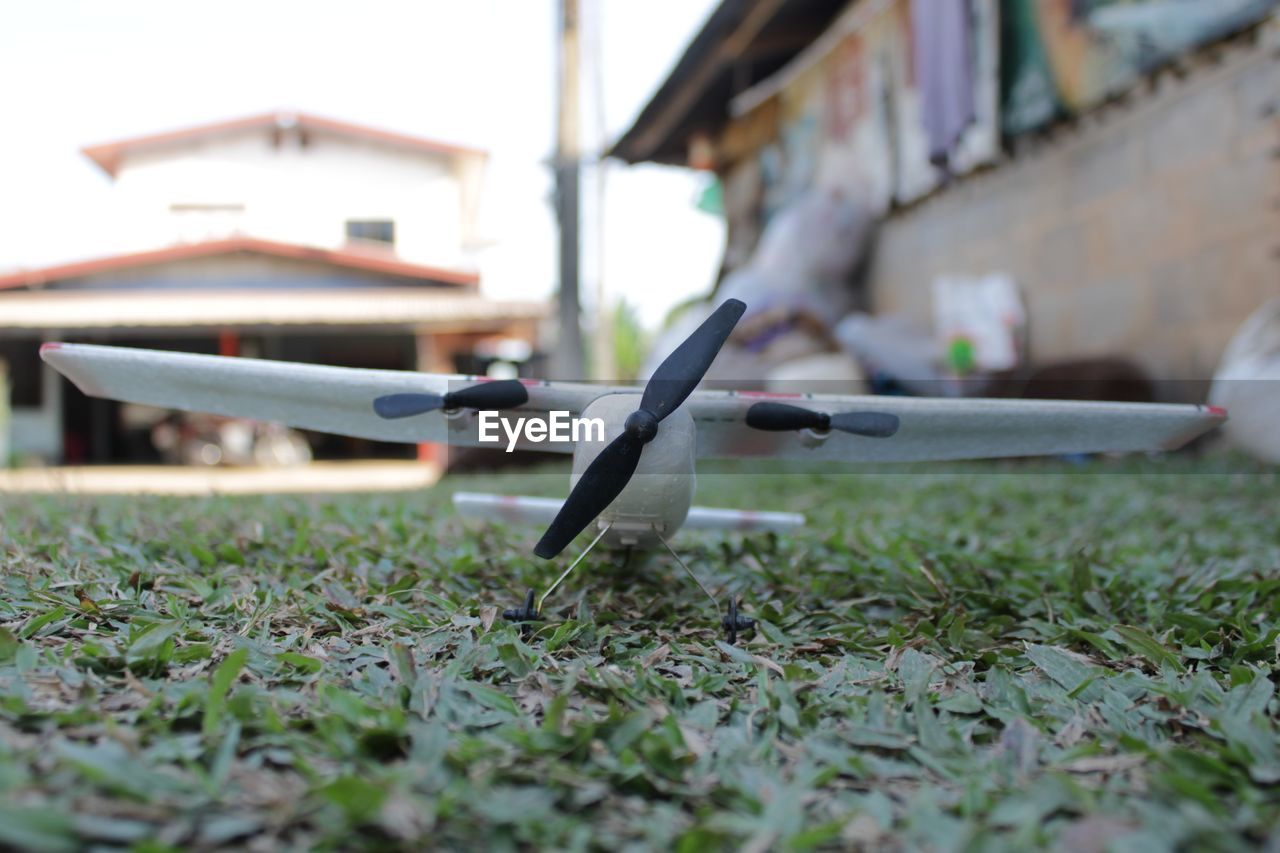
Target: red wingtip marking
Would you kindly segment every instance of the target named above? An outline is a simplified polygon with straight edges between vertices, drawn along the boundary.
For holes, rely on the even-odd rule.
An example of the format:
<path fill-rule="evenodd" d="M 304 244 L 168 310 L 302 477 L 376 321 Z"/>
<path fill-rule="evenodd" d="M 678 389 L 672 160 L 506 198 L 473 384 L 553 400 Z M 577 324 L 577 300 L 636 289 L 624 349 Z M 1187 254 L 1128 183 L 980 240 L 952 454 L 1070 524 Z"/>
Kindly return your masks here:
<path fill-rule="evenodd" d="M 1226 408 L 1219 406 L 1207 406 L 1208 412 L 1215 417 L 1224 418 L 1228 418 L 1228 411 Z"/>
<path fill-rule="evenodd" d="M 64 344 L 57 342 L 46 342 L 41 344 L 39 351 L 41 355 L 53 350 L 60 349 Z"/>

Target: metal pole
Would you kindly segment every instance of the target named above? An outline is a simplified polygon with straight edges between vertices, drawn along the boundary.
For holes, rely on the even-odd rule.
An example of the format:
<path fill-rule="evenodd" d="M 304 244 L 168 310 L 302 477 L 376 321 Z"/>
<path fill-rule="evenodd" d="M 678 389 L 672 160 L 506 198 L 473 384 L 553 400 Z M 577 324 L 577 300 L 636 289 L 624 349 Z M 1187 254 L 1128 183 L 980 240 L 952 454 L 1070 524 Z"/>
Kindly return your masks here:
<path fill-rule="evenodd" d="M 615 354 L 615 343 L 612 326 L 613 314 L 606 289 L 606 183 L 609 165 L 603 154 L 607 141 L 602 51 L 604 5 L 603 0 L 587 0 L 587 7 L 590 11 L 583 29 L 585 35 L 583 57 L 586 78 L 592 94 L 594 125 L 593 152 L 597 155 L 594 167 L 594 214 L 592 222 L 595 238 L 595 303 L 594 322 L 588 325 L 591 331 L 591 372 L 594 379 L 615 382 L 619 380 Z"/>
<path fill-rule="evenodd" d="M 560 63 L 556 165 L 557 208 L 560 236 L 559 259 L 560 284 L 559 291 L 559 339 L 552 365 L 552 379 L 569 380 L 585 378 L 582 332 L 580 322 L 579 275 L 579 166 L 580 154 L 579 104 L 579 29 L 578 0 L 561 0 Z"/>

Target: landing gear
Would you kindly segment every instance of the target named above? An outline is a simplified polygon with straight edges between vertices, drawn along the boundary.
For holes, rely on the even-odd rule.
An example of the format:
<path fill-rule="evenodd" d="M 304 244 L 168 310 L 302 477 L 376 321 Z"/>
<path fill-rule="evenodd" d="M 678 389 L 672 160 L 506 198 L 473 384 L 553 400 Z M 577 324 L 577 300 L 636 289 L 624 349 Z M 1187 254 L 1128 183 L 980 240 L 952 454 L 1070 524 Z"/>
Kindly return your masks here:
<path fill-rule="evenodd" d="M 528 590 L 523 607 L 504 610 L 503 618 L 509 621 L 520 623 L 522 635 L 526 638 L 532 633 L 532 623 L 541 619 L 541 613 L 544 602 L 574 570 L 605 536 L 611 525 L 605 525 L 596 537 L 543 594 L 539 598 L 533 589 Z"/>
<path fill-rule="evenodd" d="M 755 628 L 755 619 L 740 615 L 738 610 L 739 602 L 738 597 L 732 597 L 729 602 L 728 611 L 721 619 L 721 626 L 725 630 L 728 644 L 734 646 L 739 631 L 745 631 Z"/>
<path fill-rule="evenodd" d="M 756 621 L 749 617 L 739 615 L 738 611 L 739 601 L 737 597 L 731 597 L 726 615 L 719 601 L 696 576 L 665 538 L 658 534 L 658 538 L 677 563 L 711 601 L 717 612 L 721 616 L 720 625 L 726 632 L 727 642 L 731 645 L 735 644 L 739 631 L 745 631 L 754 627 Z"/>
<path fill-rule="evenodd" d="M 538 621 L 542 618 L 536 605 L 536 595 L 534 589 L 529 589 L 522 607 L 503 610 L 503 616 L 504 620 L 520 623 L 522 633 L 526 638 L 532 631 L 532 627 L 529 623 Z"/>
<path fill-rule="evenodd" d="M 521 607 L 505 609 L 502 614 L 505 620 L 520 624 L 522 636 L 527 639 L 533 632 L 533 624 L 542 620 L 541 612 L 545 601 L 553 593 L 605 536 L 610 526 L 605 526 L 587 547 L 540 597 L 532 588 L 528 592 Z M 714 594 L 704 585 L 667 541 L 658 533 L 658 537 L 676 562 L 710 600 L 720 616 L 719 625 L 726 633 L 727 642 L 731 645 L 735 644 L 739 633 L 751 630 L 755 627 L 755 619 L 739 613 L 740 599 L 731 596 L 726 613 Z M 630 559 L 630 549 L 626 559 Z"/>

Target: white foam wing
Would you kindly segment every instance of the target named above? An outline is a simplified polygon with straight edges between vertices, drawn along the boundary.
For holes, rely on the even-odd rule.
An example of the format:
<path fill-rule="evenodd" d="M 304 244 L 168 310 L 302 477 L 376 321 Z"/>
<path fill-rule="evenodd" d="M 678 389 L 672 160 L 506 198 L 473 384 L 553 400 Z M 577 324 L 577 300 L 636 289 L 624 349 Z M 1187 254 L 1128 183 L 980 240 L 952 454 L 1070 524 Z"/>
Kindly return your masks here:
<path fill-rule="evenodd" d="M 703 458 L 770 458 L 827 462 L 900 462 L 1113 452 L 1156 451 L 1176 448 L 1226 421 L 1226 410 L 1211 406 L 996 399 L 939 399 L 875 396 L 799 395 L 767 395 L 738 392 L 697 392 L 687 403 L 698 427 L 698 457 Z M 820 437 L 808 432 L 764 432 L 745 426 L 748 407 L 764 398 L 829 413 L 867 411 L 894 413 L 900 420 L 899 432 L 889 438 L 866 438 L 832 431 Z"/>
<path fill-rule="evenodd" d="M 842 463 L 947 460 L 1084 453 L 1173 450 L 1226 421 L 1226 410 L 1211 406 L 988 399 L 951 399 L 698 391 L 685 403 L 697 426 L 697 453 L 700 458 L 770 458 Z M 477 414 L 466 410 L 452 415 L 436 412 L 398 420 L 385 420 L 373 413 L 372 400 L 385 394 L 412 392 L 443 393 L 483 379 L 465 376 L 345 368 L 79 344 L 46 344 L 41 357 L 90 395 L 168 408 L 279 422 L 302 428 L 385 441 L 444 442 L 457 446 L 496 446 L 478 441 Z M 777 433 L 750 429 L 744 421 L 749 407 L 765 398 L 827 412 L 867 411 L 888 412 L 900 417 L 900 430 L 890 438 L 866 438 L 834 432 L 818 437 L 806 431 Z M 544 417 L 555 410 L 577 416 L 596 396 L 618 390 L 595 385 L 527 381 L 530 399 L 511 416 Z M 572 442 L 521 442 L 516 447 L 570 453 Z"/>
<path fill-rule="evenodd" d="M 391 421 L 374 414 L 372 400 L 385 394 L 413 392 L 444 393 L 484 379 L 463 376 L 322 366 L 244 358 L 233 358 L 81 344 L 46 344 L 41 350 L 42 358 L 89 395 L 167 408 L 276 422 L 318 431 L 391 442 L 447 442 L 456 446 L 506 446 L 505 438 L 499 445 L 478 442 L 476 413 L 465 410 L 449 416 L 439 411 Z M 553 409 L 577 413 L 601 391 L 593 386 L 529 382 L 530 401 L 512 415 L 544 417 Z M 517 447 L 558 452 L 573 452 L 571 442 L 526 443 L 522 440 Z"/>

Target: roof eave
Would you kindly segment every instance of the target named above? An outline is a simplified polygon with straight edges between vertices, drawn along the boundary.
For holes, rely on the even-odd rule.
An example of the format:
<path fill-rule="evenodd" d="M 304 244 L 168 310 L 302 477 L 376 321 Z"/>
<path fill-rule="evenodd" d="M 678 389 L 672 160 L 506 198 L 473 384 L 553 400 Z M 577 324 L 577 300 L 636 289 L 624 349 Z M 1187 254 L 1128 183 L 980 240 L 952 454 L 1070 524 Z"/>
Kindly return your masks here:
<path fill-rule="evenodd" d="M 730 120 L 729 102 L 739 86 L 749 86 L 781 67 L 823 32 L 841 9 L 858 0 L 722 0 L 630 127 L 605 153 L 632 164 L 646 161 L 686 166 L 688 138 L 698 133 L 716 134 Z"/>
<path fill-rule="evenodd" d="M 169 145 L 181 142 L 253 129 L 294 126 L 368 140 L 392 146 L 445 156 L 488 159 L 488 152 L 480 148 L 415 136 L 301 112 L 277 111 L 93 145 L 81 148 L 80 152 L 114 179 L 126 152 Z"/>
<path fill-rule="evenodd" d="M 316 247 L 238 235 L 227 239 L 179 245 L 16 272 L 0 276 L 0 290 L 42 286 L 49 282 L 190 259 L 247 252 L 297 260 L 306 260 L 402 278 L 470 289 L 478 288 L 480 275 L 475 271 L 431 266 L 405 261 L 393 255 L 344 248 L 340 249 Z"/>

